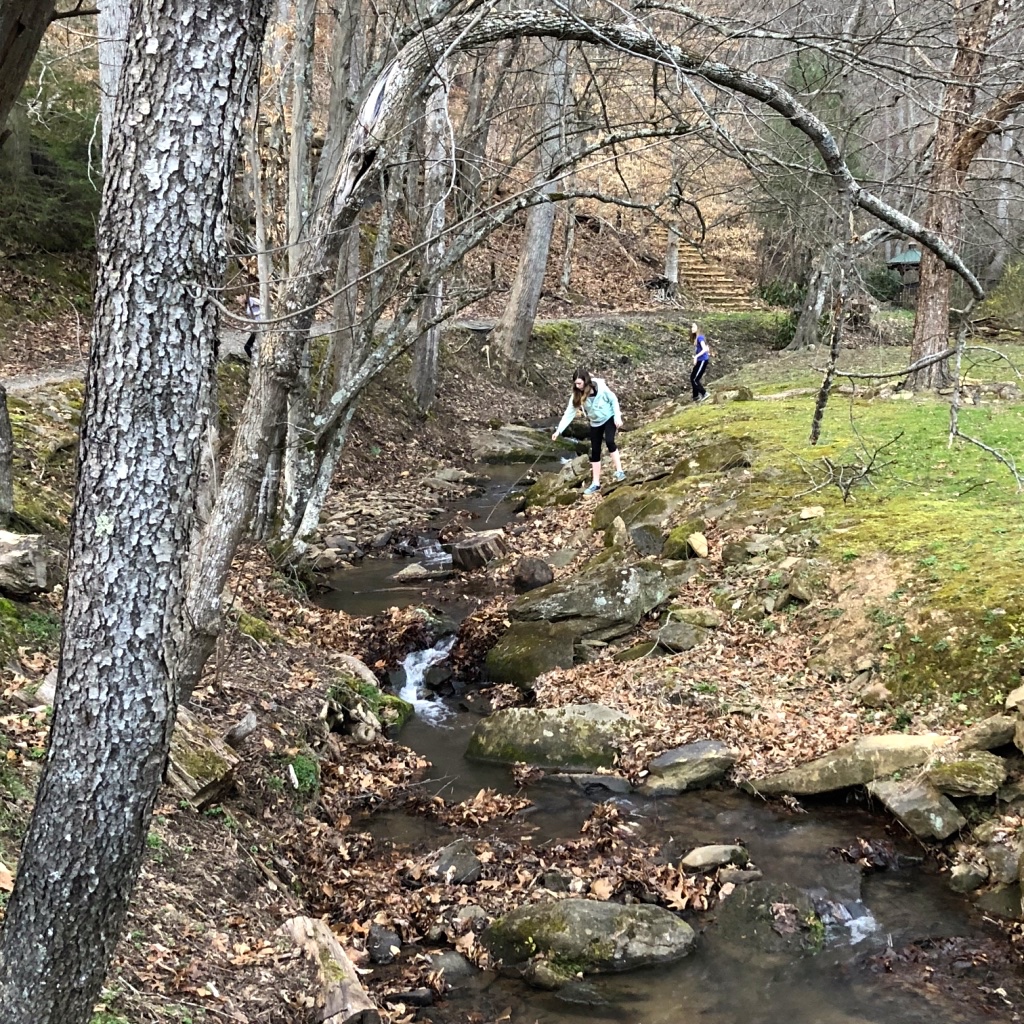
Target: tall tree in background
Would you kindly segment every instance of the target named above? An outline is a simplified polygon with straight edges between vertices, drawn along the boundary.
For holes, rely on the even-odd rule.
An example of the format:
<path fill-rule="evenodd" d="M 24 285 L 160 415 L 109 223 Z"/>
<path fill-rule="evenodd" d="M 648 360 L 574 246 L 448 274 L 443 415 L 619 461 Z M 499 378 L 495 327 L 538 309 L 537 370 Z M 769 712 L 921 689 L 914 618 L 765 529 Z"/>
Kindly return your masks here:
<path fill-rule="evenodd" d="M 224 273 L 226 217 L 244 106 L 265 23 L 265 0 L 135 0 L 111 146 L 99 234 L 95 315 L 88 372 L 59 671 L 49 748 L 0 942 L 0 1019 L 6 1024 L 87 1024 L 115 947 L 144 849 L 149 819 L 161 782 L 175 716 L 183 637 L 183 568 L 189 549 L 204 421 L 195 411 L 208 408 L 218 313 L 213 297 Z"/>
<path fill-rule="evenodd" d="M 448 154 L 447 82 L 441 78 L 427 99 L 424 123 L 424 165 L 422 199 L 424 259 L 428 266 L 437 266 L 444 253 L 443 235 L 447 187 L 452 180 L 451 165 Z M 417 406 L 424 413 L 429 411 L 436 397 L 437 377 L 441 326 L 437 319 L 441 313 L 443 298 L 443 281 L 439 276 L 422 304 L 419 319 L 425 327 L 413 346 L 413 360 L 410 381 Z M 438 71 L 444 75 L 443 67 Z"/>
<path fill-rule="evenodd" d="M 1024 102 L 1024 71 L 1019 60 L 1000 61 L 993 48 L 999 43 L 1017 48 L 1020 29 L 1018 5 L 995 0 L 954 5 L 955 50 L 944 88 L 934 139 L 932 170 L 928 180 L 929 195 L 922 222 L 929 228 L 957 246 L 961 230 L 965 184 L 972 163 L 985 143 Z M 947 267 L 929 251 L 924 251 L 921 259 L 918 307 L 911 353 L 911 364 L 945 350 L 948 346 L 951 278 Z M 934 388 L 946 381 L 946 365 L 937 361 L 911 375 L 907 385 L 916 388 Z M 996 81 L 987 81 L 985 71 L 998 63 Z"/>
<path fill-rule="evenodd" d="M 543 202 L 528 209 L 519 261 L 507 303 L 491 335 L 491 345 L 506 366 L 518 371 L 523 365 L 544 281 L 556 212 L 554 202 Z M 541 135 L 534 189 L 544 194 L 555 192 L 558 183 L 556 169 L 561 162 L 565 151 L 564 112 L 567 90 L 568 43 L 558 40 L 544 40 L 546 58 L 542 67 L 544 79 L 544 102 L 538 109 L 538 129 Z"/>
<path fill-rule="evenodd" d="M 52 0 L 5 0 L 0 6 L 0 145 L 9 134 L 6 126 L 8 117 L 20 93 L 43 36 L 52 18 L 55 4 Z"/>
<path fill-rule="evenodd" d="M 130 11 L 130 0 L 102 0 L 97 18 L 101 123 L 103 163 L 105 168 L 110 144 L 110 136 L 114 120 L 118 85 L 124 60 Z"/>
<path fill-rule="evenodd" d="M 6 529 L 12 519 L 14 508 L 13 481 L 13 438 L 7 403 L 6 389 L 0 383 L 0 529 Z"/>

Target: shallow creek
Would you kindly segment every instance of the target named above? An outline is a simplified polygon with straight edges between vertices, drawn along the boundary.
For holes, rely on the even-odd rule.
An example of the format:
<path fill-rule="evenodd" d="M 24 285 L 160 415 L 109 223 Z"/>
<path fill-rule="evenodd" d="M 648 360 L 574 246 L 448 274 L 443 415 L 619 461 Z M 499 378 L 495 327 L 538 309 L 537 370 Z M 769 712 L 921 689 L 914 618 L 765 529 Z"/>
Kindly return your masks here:
<path fill-rule="evenodd" d="M 940 876 L 920 865 L 920 850 L 905 843 L 900 867 L 865 875 L 830 852 L 859 838 L 887 840 L 886 819 L 854 805 L 817 805 L 798 815 L 732 790 L 708 790 L 660 800 L 581 789 L 563 781 L 548 780 L 527 790 L 532 804 L 519 823 L 536 845 L 574 838 L 596 802 L 611 799 L 646 833 L 663 839 L 666 854 L 679 856 L 702 844 L 742 842 L 767 883 L 789 885 L 809 895 L 827 923 L 820 950 L 813 954 L 770 936 L 755 940 L 743 919 L 731 919 L 724 903 L 705 913 L 684 915 L 700 935 L 695 952 L 678 964 L 612 976 L 592 977 L 559 993 L 540 992 L 511 979 L 484 974 L 446 996 L 445 1018 L 508 1019 L 517 1024 L 582 1024 L 599 1020 L 640 1024 L 935 1024 L 937 1009 L 921 992 L 893 985 L 864 966 L 865 958 L 913 941 L 989 933 L 989 927 L 964 899 L 951 893 Z M 466 761 L 463 754 L 477 717 L 452 704 L 421 697 L 419 683 L 432 658 L 444 658 L 442 650 L 411 656 L 392 682 L 418 710 L 399 738 L 433 763 L 424 788 L 457 802 L 486 787 L 512 793 L 514 786 L 506 769 Z M 405 605 L 425 600 L 422 590 L 395 587 L 389 577 L 408 560 L 380 559 L 334 574 L 334 593 L 322 603 L 357 614 L 371 614 L 393 604 Z M 450 842 L 450 834 L 421 818 L 391 813 L 377 816 L 368 827 L 379 837 L 399 845 Z M 523 469 L 509 468 L 472 503 L 485 517 Z M 942 1005 L 942 1024 L 971 1024 L 994 1019 L 980 1007 Z M 445 610 L 457 613 L 472 596 L 460 589 Z M 492 513 L 488 528 L 508 521 L 510 509 Z"/>

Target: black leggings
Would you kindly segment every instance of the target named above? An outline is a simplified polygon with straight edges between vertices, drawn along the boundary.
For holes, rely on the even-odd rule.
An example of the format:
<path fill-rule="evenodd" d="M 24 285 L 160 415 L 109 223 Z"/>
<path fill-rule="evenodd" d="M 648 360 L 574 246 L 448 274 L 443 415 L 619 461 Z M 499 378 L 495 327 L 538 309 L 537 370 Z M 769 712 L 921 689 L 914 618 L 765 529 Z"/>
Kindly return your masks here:
<path fill-rule="evenodd" d="M 601 444 L 603 439 L 609 453 L 614 453 L 617 449 L 615 438 L 616 426 L 613 416 L 599 426 L 590 426 L 589 432 L 591 448 L 591 463 L 601 462 Z"/>
<path fill-rule="evenodd" d="M 708 360 L 702 360 L 694 364 L 690 376 L 693 399 L 695 401 L 707 394 L 706 390 L 701 382 L 704 374 L 708 366 Z"/>

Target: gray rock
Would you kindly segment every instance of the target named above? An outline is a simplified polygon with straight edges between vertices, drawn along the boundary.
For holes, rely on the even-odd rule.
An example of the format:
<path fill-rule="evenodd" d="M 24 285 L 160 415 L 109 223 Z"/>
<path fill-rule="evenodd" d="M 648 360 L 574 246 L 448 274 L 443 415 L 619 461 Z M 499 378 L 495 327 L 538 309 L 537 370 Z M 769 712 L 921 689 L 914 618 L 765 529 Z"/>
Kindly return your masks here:
<path fill-rule="evenodd" d="M 488 675 L 491 681 L 526 686 L 542 674 L 557 668 L 571 668 L 574 661 L 576 631 L 568 623 L 528 622 L 514 622 L 488 654 L 485 662 Z"/>
<path fill-rule="evenodd" d="M 873 782 L 868 785 L 868 792 L 882 803 L 901 823 L 917 836 L 924 838 L 944 839 L 966 825 L 966 820 L 951 801 L 927 782 L 886 780 Z"/>
<path fill-rule="evenodd" d="M 996 793 L 1008 777 L 1006 766 L 1002 759 L 986 751 L 971 751 L 960 755 L 945 755 L 930 763 L 925 772 L 926 779 L 941 792 L 953 797 L 978 796 L 988 796 Z"/>
<path fill-rule="evenodd" d="M 1005 707 L 1006 711 L 1013 713 L 1024 703 L 1024 683 L 1011 691 L 1007 696 L 1005 700 Z"/>
<path fill-rule="evenodd" d="M 522 906 L 494 923 L 483 933 L 482 940 L 494 955 L 510 965 L 533 959 L 538 953 L 551 962 L 570 963 L 583 974 L 617 972 L 676 961 L 690 953 L 696 940 L 693 929 L 674 914 L 660 907 L 642 904 L 628 906 L 582 899 L 565 899 Z"/>
<path fill-rule="evenodd" d="M 982 867 L 972 862 L 963 862 L 953 865 L 948 882 L 950 888 L 957 892 L 965 893 L 971 892 L 979 888 L 986 882 L 988 874 Z"/>
<path fill-rule="evenodd" d="M 449 884 L 471 884 L 480 879 L 482 872 L 482 862 L 477 858 L 469 841 L 464 839 L 460 839 L 439 851 L 431 867 L 431 873 Z"/>
<path fill-rule="evenodd" d="M 471 927 L 478 922 L 486 921 L 488 916 L 485 910 L 477 905 L 473 904 L 467 906 L 461 907 L 456 911 L 452 918 L 453 922 L 457 928 L 462 929 L 468 926 Z"/>
<path fill-rule="evenodd" d="M 471 759 L 495 763 L 523 762 L 545 768 L 561 770 L 590 770 L 613 766 L 617 750 L 631 730 L 634 721 L 618 711 L 597 704 L 569 705 L 554 709 L 520 708 L 503 709 L 478 723 L 470 738 L 466 756 Z"/>
<path fill-rule="evenodd" d="M 452 950 L 447 950 L 431 955 L 431 965 L 434 970 L 442 972 L 445 981 L 453 988 L 464 987 L 465 983 L 472 981 L 480 974 L 479 970 L 459 952 Z"/>
<path fill-rule="evenodd" d="M 366 941 L 366 949 L 371 961 L 377 964 L 388 964 L 393 962 L 401 947 L 401 941 L 397 932 L 373 922 L 370 927 Z"/>
<path fill-rule="evenodd" d="M 709 629 L 720 628 L 725 620 L 724 614 L 715 608 L 691 607 L 672 606 L 669 611 L 670 620 L 683 622 Z"/>
<path fill-rule="evenodd" d="M 983 847 L 982 852 L 989 867 L 989 875 L 992 881 L 1004 884 L 1011 883 L 1019 879 L 1022 865 L 1022 845 L 1018 842 L 1011 839 L 1008 843 L 994 842 Z"/>
<path fill-rule="evenodd" d="M 518 595 L 540 588 L 554 581 L 554 575 L 551 565 L 543 559 L 527 556 L 519 559 L 515 566 L 513 573 L 513 588 Z"/>
<path fill-rule="evenodd" d="M 506 425 L 494 430 L 481 431 L 471 434 L 469 439 L 474 458 L 478 461 L 500 463 L 532 462 L 543 456 L 557 457 L 576 450 L 573 443 L 562 440 L 552 441 L 548 433 L 533 428 L 516 425 Z"/>
<path fill-rule="evenodd" d="M 633 564 L 624 564 L 609 556 L 601 556 L 574 576 L 551 584 L 520 597 L 510 608 L 512 618 L 519 621 L 567 622 L 579 638 L 608 639 L 619 636 L 633 628 L 641 618 L 675 594 L 692 573 L 671 569 L 660 563 L 644 561 Z"/>
<path fill-rule="evenodd" d="M 881 708 L 886 706 L 892 702 L 892 692 L 882 683 L 877 681 L 866 686 L 860 693 L 859 698 L 862 705 L 869 708 Z"/>
<path fill-rule="evenodd" d="M 723 743 L 713 740 L 703 740 L 681 746 L 668 751 L 653 759 L 648 766 L 648 775 L 641 789 L 645 795 L 656 796 L 674 795 L 689 790 L 702 788 L 722 779 L 736 762 L 736 755 Z"/>
<path fill-rule="evenodd" d="M 680 860 L 680 867 L 690 871 L 712 871 L 720 867 L 727 865 L 743 868 L 748 862 L 749 856 L 747 852 L 742 846 L 734 845 L 709 845 L 694 849 Z"/>
<path fill-rule="evenodd" d="M 628 549 L 632 547 L 632 543 L 629 532 L 624 521 L 621 517 L 616 517 L 605 531 L 604 546 L 607 548 L 613 548 Z"/>
<path fill-rule="evenodd" d="M 656 556 L 661 554 L 666 537 L 665 532 L 658 523 L 646 523 L 642 522 L 629 527 L 628 534 L 630 542 L 639 554 L 643 556 Z"/>
<path fill-rule="evenodd" d="M 579 552 L 572 548 L 566 548 L 553 552 L 547 559 L 550 565 L 554 568 L 564 568 L 570 564 L 577 556 Z"/>
<path fill-rule="evenodd" d="M 430 577 L 430 571 L 422 565 L 418 563 L 414 563 L 405 567 L 398 572 L 393 574 L 391 578 L 397 582 L 415 582 L 424 580 Z"/>
<path fill-rule="evenodd" d="M 1019 921 L 1022 913 L 1022 891 L 1019 883 L 1013 883 L 1005 886 L 998 886 L 982 891 L 975 900 L 975 905 L 985 913 Z"/>
<path fill-rule="evenodd" d="M 805 892 L 785 883 L 755 881 L 736 889 L 717 909 L 717 929 L 723 942 L 749 952 L 802 954 L 820 951 L 824 929 L 812 900 Z"/>
<path fill-rule="evenodd" d="M 721 884 L 726 884 L 730 883 L 735 885 L 748 884 L 763 880 L 763 873 L 759 870 L 752 868 L 738 868 L 729 866 L 720 868 L 718 875 L 718 879 Z"/>
<path fill-rule="evenodd" d="M 633 789 L 629 779 L 624 776 L 610 773 L 581 773 L 561 774 L 555 773 L 546 777 L 553 782 L 564 782 L 584 791 L 589 796 L 598 796 L 603 792 L 624 795 L 629 794 Z"/>
<path fill-rule="evenodd" d="M 724 565 L 738 565 L 750 560 L 752 556 L 746 544 L 742 542 L 733 541 L 728 543 L 723 546 L 721 554 L 721 560 Z"/>
<path fill-rule="evenodd" d="M 1011 744 L 1014 738 L 1016 719 L 1009 715 L 994 715 L 969 727 L 962 736 L 958 744 L 959 750 L 991 750 Z"/>
<path fill-rule="evenodd" d="M 674 622 L 670 621 L 660 628 L 657 636 L 659 645 L 671 653 L 676 653 L 688 651 L 700 645 L 707 638 L 707 630 L 686 622 Z"/>
<path fill-rule="evenodd" d="M 0 529 L 0 593 L 13 597 L 29 597 L 44 591 L 57 582 L 55 553 L 49 546 L 45 538 L 37 534 L 17 534 Z"/>
<path fill-rule="evenodd" d="M 749 781 L 745 788 L 767 795 L 793 794 L 798 795 L 816 794 L 867 783 L 877 778 L 888 776 L 901 769 L 921 765 L 950 741 L 950 737 L 937 734 L 916 735 L 894 734 L 890 735 L 862 737 L 815 760 L 775 775 Z"/>

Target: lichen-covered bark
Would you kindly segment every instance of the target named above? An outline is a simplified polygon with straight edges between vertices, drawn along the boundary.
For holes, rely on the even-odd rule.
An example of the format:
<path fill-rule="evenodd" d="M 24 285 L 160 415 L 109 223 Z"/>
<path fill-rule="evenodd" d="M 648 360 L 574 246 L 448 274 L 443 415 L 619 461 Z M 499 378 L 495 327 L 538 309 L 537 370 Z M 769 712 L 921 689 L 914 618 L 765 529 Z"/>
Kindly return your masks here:
<path fill-rule="evenodd" d="M 223 276 L 225 223 L 244 100 L 265 22 L 265 0 L 142 0 L 134 6 L 119 94 L 98 238 L 97 284 L 59 674 L 49 750 L 0 943 L 0 1019 L 6 1024 L 85 1024 L 89 1019 L 121 927 L 141 859 L 148 822 L 165 767 L 174 718 L 183 633 L 182 565 L 188 553 L 204 420 L 195 411 L 208 409 L 218 317 L 211 290 Z"/>

